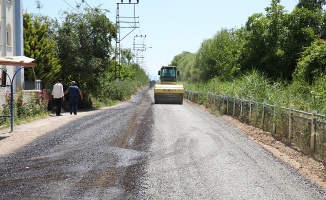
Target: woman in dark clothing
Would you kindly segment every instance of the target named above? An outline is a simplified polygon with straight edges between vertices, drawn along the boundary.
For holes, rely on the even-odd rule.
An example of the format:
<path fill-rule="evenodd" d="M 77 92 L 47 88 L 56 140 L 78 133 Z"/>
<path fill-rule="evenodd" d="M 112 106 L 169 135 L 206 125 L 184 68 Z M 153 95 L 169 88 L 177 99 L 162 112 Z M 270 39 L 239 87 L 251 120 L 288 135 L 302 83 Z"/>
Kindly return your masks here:
<path fill-rule="evenodd" d="M 65 92 L 65 94 L 69 93 L 69 101 L 70 115 L 71 113 L 71 116 L 73 111 L 74 115 L 77 115 L 77 106 L 79 94 L 82 100 L 83 98 L 82 94 L 80 90 L 76 85 L 76 82 L 74 81 L 72 81 L 71 84 Z"/>

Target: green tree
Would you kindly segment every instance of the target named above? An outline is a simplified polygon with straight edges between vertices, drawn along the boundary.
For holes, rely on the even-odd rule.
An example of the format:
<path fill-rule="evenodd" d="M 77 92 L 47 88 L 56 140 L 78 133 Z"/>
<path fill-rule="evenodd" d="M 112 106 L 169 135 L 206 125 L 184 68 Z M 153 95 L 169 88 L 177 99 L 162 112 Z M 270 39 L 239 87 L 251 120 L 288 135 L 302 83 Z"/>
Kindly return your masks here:
<path fill-rule="evenodd" d="M 298 65 L 294 74 L 294 80 L 300 82 L 304 81 L 310 84 L 314 83 L 316 78 L 318 78 L 326 72 L 326 41 L 320 39 L 313 42 L 311 46 L 305 49 L 305 50 L 302 54 L 300 59 L 299 60 Z"/>
<path fill-rule="evenodd" d="M 180 80 L 185 80 L 192 81 L 192 76 L 191 69 L 193 69 L 194 65 L 195 54 L 190 52 L 185 51 L 175 56 L 174 57 L 170 65 L 172 66 L 176 66 L 177 68 L 180 72 L 180 76 L 181 76 Z"/>
<path fill-rule="evenodd" d="M 236 76 L 239 70 L 239 66 L 237 61 L 238 53 L 237 48 L 238 48 L 236 36 L 236 32 L 233 30 L 229 30 L 223 29 L 217 33 L 213 38 L 212 40 L 211 51 L 210 49 L 211 54 L 210 55 L 215 64 L 213 68 L 209 70 L 211 74 L 215 77 L 218 77 L 222 80 L 229 80 L 231 76 Z"/>
<path fill-rule="evenodd" d="M 116 36 L 117 31 L 116 27 L 106 16 L 103 10 L 99 8 L 94 9 L 84 8 L 83 12 L 75 13 L 64 12 L 64 20 L 58 31 L 57 41 L 60 61 L 62 66 L 62 77 L 67 81 L 75 80 L 81 87 L 83 91 L 91 94 L 96 97 L 99 96 L 101 91 L 103 91 L 103 82 L 109 81 L 115 77 L 107 77 L 113 74 L 114 66 L 115 62 L 110 59 L 114 54 L 114 50 L 111 43 Z"/>
<path fill-rule="evenodd" d="M 266 11 L 266 17 L 268 21 L 268 27 L 264 34 L 266 35 L 265 44 L 267 49 L 266 54 L 262 59 L 264 65 L 261 71 L 265 73 L 269 77 L 275 80 L 280 79 L 278 78 L 285 79 L 289 79 L 292 73 L 285 58 L 284 48 L 285 42 L 287 39 L 286 32 L 288 31 L 284 25 L 284 19 L 286 15 L 286 10 L 285 12 L 284 6 L 280 5 L 280 0 L 272 0 L 271 5 L 265 9 Z"/>
<path fill-rule="evenodd" d="M 294 72 L 301 52 L 313 42 L 316 38 L 321 37 L 323 24 L 323 16 L 321 10 L 317 8 L 313 9 L 309 9 L 304 6 L 304 1 L 289 14 L 285 11 L 279 0 L 272 0 L 271 5 L 265 9 L 266 11 L 266 17 L 262 14 L 254 14 L 250 16 L 246 24 L 245 29 L 248 32 L 244 35 L 246 41 L 240 57 L 241 68 L 243 72 L 247 72 L 256 69 L 265 74 L 268 78 L 272 78 L 274 81 L 279 79 L 291 81 L 293 72 Z"/>
<path fill-rule="evenodd" d="M 245 31 L 241 33 L 245 41 L 242 50 L 240 53 L 239 61 L 241 65 L 242 72 L 248 72 L 256 69 L 262 72 L 265 66 L 264 59 L 261 59 L 266 56 L 269 50 L 268 45 L 264 42 L 267 40 L 266 35 L 266 30 L 268 30 L 269 20 L 261 13 L 257 13 L 250 16 L 247 21 L 245 27 Z"/>
<path fill-rule="evenodd" d="M 195 81 L 206 82 L 213 78 L 217 77 L 222 80 L 226 80 L 230 79 L 230 77 L 238 75 L 240 71 L 240 67 L 238 63 L 238 59 L 240 54 L 240 50 L 243 46 L 241 37 L 237 34 L 238 31 L 231 29 L 232 30 L 222 29 L 213 38 L 209 39 L 203 41 L 200 48 L 197 53 L 183 52 L 179 55 L 175 56 L 171 63 L 171 65 L 177 66 L 181 73 L 182 80 L 191 82 Z"/>
<path fill-rule="evenodd" d="M 244 44 L 239 61 L 241 64 L 241 68 L 243 72 L 249 72 L 255 69 L 269 77 L 275 80 L 280 78 L 287 79 L 289 73 L 287 64 L 285 58 L 284 48 L 287 37 L 287 30 L 284 24 L 284 18 L 286 14 L 283 6 L 279 4 L 281 0 L 272 0 L 271 5 L 265 9 L 266 11 L 266 16 L 261 13 L 256 13 L 249 17 L 245 27 L 244 33 L 241 33 L 244 38 Z"/>
<path fill-rule="evenodd" d="M 184 58 L 181 60 L 180 61 L 178 69 L 180 71 L 180 75 L 182 75 L 178 77 L 180 81 L 187 80 L 192 81 L 193 78 L 192 77 L 193 74 L 192 71 L 194 67 L 195 55 L 196 54 L 192 53 L 188 52 L 190 53 L 185 54 Z"/>
<path fill-rule="evenodd" d="M 305 8 L 295 8 L 293 12 L 288 15 L 285 20 L 285 25 L 287 28 L 287 39 L 284 46 L 285 56 L 286 61 L 287 60 L 288 64 L 289 74 L 291 74 L 294 72 L 302 52 L 314 42 L 317 38 L 321 36 L 322 32 L 323 18 L 322 11 L 318 9 L 312 10 Z"/>
<path fill-rule="evenodd" d="M 182 53 L 175 56 L 174 57 L 170 64 L 168 65 L 173 66 L 179 67 L 180 62 L 184 59 L 185 55 L 191 53 L 187 51 L 183 51 Z M 180 71 L 180 68 L 179 69 Z"/>
<path fill-rule="evenodd" d="M 310 10 L 314 10 L 317 9 L 321 10 L 323 5 L 325 5 L 325 0 L 299 0 L 299 2 L 296 7 L 299 8 L 306 8 Z"/>
<path fill-rule="evenodd" d="M 214 77 L 216 73 L 213 73 L 213 69 L 215 65 L 215 60 L 210 56 L 211 52 L 212 39 L 205 39 L 201 44 L 200 48 L 197 52 L 195 58 L 194 66 L 192 69 L 192 79 L 195 81 L 202 81 L 206 80 L 206 81 Z M 212 72 L 213 74 L 210 73 Z"/>
<path fill-rule="evenodd" d="M 51 87 L 56 80 L 60 73 L 61 67 L 59 63 L 56 52 L 56 44 L 54 39 L 49 36 L 50 30 L 46 23 L 41 22 L 38 17 L 34 17 L 34 16 L 28 13 L 24 13 L 23 17 L 24 39 L 24 55 L 35 59 L 36 65 L 35 69 L 31 68 L 25 68 L 25 79 L 28 81 L 35 81 L 35 79 L 41 79 L 45 86 L 46 87 Z"/>
<path fill-rule="evenodd" d="M 223 80 L 227 80 L 232 76 L 236 75 L 239 70 L 239 66 L 237 62 L 238 55 L 237 46 L 236 32 L 233 30 L 222 29 L 212 38 L 203 42 L 199 50 L 196 54 L 194 65 L 194 73 L 198 73 L 198 80 L 206 82 L 213 78 L 218 77 Z"/>

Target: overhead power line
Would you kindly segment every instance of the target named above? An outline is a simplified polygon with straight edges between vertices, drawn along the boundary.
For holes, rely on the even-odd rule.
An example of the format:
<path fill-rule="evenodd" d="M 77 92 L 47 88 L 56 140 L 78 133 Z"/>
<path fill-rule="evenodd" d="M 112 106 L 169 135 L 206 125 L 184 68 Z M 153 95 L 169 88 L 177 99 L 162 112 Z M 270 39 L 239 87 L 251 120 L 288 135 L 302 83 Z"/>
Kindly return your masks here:
<path fill-rule="evenodd" d="M 87 0 L 82 0 L 82 3 L 85 3 L 89 8 L 94 9 L 85 1 Z"/>
<path fill-rule="evenodd" d="M 63 0 L 66 4 L 70 6 L 71 8 L 77 12 L 79 11 L 77 10 L 65 0 Z"/>

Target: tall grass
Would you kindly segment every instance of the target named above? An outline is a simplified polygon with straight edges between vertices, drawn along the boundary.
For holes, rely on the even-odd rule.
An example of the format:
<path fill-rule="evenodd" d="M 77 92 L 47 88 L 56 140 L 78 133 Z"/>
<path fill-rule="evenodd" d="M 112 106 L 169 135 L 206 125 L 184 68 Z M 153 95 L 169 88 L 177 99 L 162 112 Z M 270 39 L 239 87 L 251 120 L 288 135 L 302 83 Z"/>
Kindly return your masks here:
<path fill-rule="evenodd" d="M 294 106 L 295 109 L 301 110 L 309 112 L 315 110 L 322 114 L 326 114 L 326 76 L 322 76 L 312 85 L 302 82 L 285 83 L 281 82 L 272 82 L 264 76 L 256 71 L 254 71 L 236 79 L 230 80 L 226 82 L 225 81 L 221 81 L 217 78 L 212 79 L 207 83 L 184 83 L 186 90 L 204 93 L 215 93 L 219 95 L 238 98 L 251 99 L 257 102 L 265 102 L 269 104 L 287 107 Z M 204 103 L 205 99 L 201 99 L 200 103 Z"/>

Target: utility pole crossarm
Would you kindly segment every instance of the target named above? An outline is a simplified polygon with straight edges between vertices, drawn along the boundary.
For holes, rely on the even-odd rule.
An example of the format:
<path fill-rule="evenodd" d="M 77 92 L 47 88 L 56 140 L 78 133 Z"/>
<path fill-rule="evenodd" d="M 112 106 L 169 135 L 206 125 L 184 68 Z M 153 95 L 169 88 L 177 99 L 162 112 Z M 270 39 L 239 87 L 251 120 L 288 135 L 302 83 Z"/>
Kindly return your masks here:
<path fill-rule="evenodd" d="M 121 0 L 121 3 L 117 3 L 116 23 L 116 24 L 118 28 L 118 32 L 116 40 L 116 54 L 115 58 L 117 59 L 117 63 L 115 69 L 115 79 L 118 80 L 120 79 L 120 75 L 121 57 L 121 41 L 125 38 L 132 32 L 137 28 L 139 28 L 140 27 L 136 25 L 140 22 L 135 20 L 140 18 L 135 16 L 136 10 L 136 5 L 139 4 L 139 0 L 136 0 L 136 2 L 132 2 L 132 0 L 128 0 L 128 2 L 123 2 L 125 1 Z M 128 16 L 120 16 L 120 5 L 133 5 L 134 9 L 134 12 L 132 17 Z M 121 30 L 119 30 L 123 28 L 127 28 L 132 29 L 128 34 L 121 38 Z M 134 19 L 134 21 L 122 21 L 119 19 Z M 130 26 L 119 26 L 122 24 L 130 24 Z"/>

